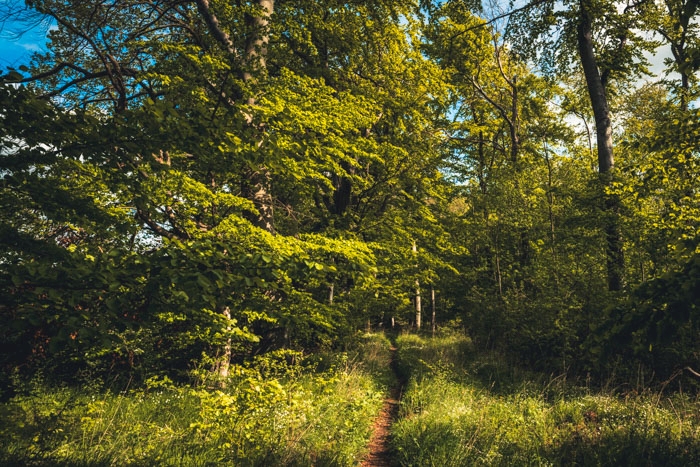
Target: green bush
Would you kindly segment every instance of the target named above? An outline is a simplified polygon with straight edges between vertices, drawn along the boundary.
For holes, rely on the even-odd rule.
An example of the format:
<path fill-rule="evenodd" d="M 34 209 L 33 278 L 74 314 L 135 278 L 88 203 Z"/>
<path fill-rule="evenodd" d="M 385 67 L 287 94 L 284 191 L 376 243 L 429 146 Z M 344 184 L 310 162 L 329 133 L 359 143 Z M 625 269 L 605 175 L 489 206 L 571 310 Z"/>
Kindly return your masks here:
<path fill-rule="evenodd" d="M 122 392 L 50 388 L 38 382 L 0 407 L 0 465 L 109 465 L 132 466 L 155 465 L 229 465 L 234 466 L 280 465 L 285 466 L 322 465 L 336 466 L 355 465 L 365 453 L 373 421 L 381 406 L 385 390 L 389 357 L 388 342 L 384 337 L 364 336 L 355 351 L 307 359 L 297 352 L 282 351 L 260 357 L 249 366 L 235 366 L 225 390 L 211 390 L 204 387 L 177 386 L 167 379 L 152 378 L 141 388 Z M 323 358 L 328 362 L 325 369 L 320 364 Z"/>

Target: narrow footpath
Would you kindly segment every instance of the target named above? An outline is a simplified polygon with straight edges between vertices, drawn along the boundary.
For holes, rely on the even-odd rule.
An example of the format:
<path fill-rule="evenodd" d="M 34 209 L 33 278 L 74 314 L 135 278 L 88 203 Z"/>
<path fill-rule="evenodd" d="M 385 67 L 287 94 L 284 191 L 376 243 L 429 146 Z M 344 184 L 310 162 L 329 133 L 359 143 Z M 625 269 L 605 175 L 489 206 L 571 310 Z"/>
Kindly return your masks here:
<path fill-rule="evenodd" d="M 385 400 L 381 411 L 375 422 L 373 429 L 373 433 L 369 445 L 369 453 L 361 465 L 363 467 L 390 467 L 393 465 L 391 457 L 390 438 L 392 425 L 397 420 L 400 400 L 403 388 L 403 384 L 399 377 L 397 370 L 396 352 L 397 348 L 392 344 L 391 351 L 391 368 L 394 375 L 393 382 L 389 396 Z"/>

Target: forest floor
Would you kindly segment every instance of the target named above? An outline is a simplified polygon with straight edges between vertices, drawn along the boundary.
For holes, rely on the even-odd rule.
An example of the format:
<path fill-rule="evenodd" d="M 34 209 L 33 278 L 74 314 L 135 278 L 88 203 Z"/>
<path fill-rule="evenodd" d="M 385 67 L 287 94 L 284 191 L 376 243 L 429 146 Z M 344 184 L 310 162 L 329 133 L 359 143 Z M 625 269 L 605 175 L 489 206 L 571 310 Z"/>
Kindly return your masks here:
<path fill-rule="evenodd" d="M 178 385 L 165 378 L 149 380 L 143 387 L 123 390 L 48 385 L 42 380 L 24 382 L 15 396 L 0 404 L 0 466 L 32 466 L 203 465 L 358 466 L 365 467 L 443 465 L 473 466 L 552 465 L 612 466 L 627 465 L 700 466 L 700 396 L 697 392 L 664 390 L 651 387 L 624 392 L 578 385 L 564 377 L 527 371 L 496 353 L 479 352 L 465 334 L 454 332 L 439 336 L 366 334 L 358 340 L 356 351 L 309 356 L 308 364 L 269 355 L 256 362 L 260 368 L 239 367 L 225 390 L 213 390 L 204 386 Z M 262 374 L 272 368 L 275 374 Z"/>
<path fill-rule="evenodd" d="M 374 464 L 404 466 L 443 465 L 466 466 L 561 465 L 599 466 L 642 465 L 677 466 L 700 465 L 700 395 L 690 392 L 677 392 L 639 385 L 635 393 L 579 385 L 576 380 L 567 381 L 566 375 L 551 375 L 529 371 L 509 361 L 502 354 L 477 351 L 467 336 L 460 334 L 447 334 L 437 338 L 408 334 L 398 336 L 395 342 L 399 373 L 408 379 L 402 393 L 398 416 L 391 426 L 391 464 Z"/>
<path fill-rule="evenodd" d="M 404 387 L 404 382 L 399 377 L 397 370 L 397 348 L 393 343 L 391 349 L 391 361 L 390 365 L 393 373 L 393 381 L 388 396 L 384 401 L 382 409 L 374 424 L 369 445 L 369 453 L 361 465 L 364 467 L 392 467 L 391 430 L 392 426 L 398 417 L 399 408 L 401 395 Z"/>

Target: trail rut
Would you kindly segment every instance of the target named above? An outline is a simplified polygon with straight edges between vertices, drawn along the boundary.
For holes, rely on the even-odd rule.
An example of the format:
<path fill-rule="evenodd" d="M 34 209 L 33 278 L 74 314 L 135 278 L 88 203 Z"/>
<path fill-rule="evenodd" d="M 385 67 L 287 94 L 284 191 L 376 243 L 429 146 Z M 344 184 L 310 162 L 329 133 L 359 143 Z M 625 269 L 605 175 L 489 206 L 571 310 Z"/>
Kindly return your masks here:
<path fill-rule="evenodd" d="M 402 393 L 403 385 L 398 375 L 396 367 L 396 355 L 397 347 L 391 346 L 391 368 L 394 375 L 394 381 L 390 390 L 390 394 L 385 400 L 381 411 L 375 422 L 371 439 L 369 445 L 369 453 L 362 463 L 361 467 L 389 467 L 393 466 L 390 442 L 391 428 L 398 416 L 400 398 Z"/>

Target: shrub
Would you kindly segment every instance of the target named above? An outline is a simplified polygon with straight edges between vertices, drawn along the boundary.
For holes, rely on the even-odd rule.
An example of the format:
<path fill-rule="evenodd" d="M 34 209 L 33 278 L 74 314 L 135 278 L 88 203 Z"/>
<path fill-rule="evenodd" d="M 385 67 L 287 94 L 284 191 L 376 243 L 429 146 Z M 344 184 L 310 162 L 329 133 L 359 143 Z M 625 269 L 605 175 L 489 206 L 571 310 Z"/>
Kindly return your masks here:
<path fill-rule="evenodd" d="M 373 421 L 381 406 L 387 377 L 388 341 L 383 337 L 365 336 L 353 352 L 306 358 L 297 352 L 282 351 L 260 357 L 247 366 L 232 366 L 231 377 L 225 390 L 211 390 L 204 387 L 178 386 L 166 378 L 150 378 L 142 388 L 121 392 L 49 387 L 39 381 L 0 407 L 0 465 L 139 465 L 225 465 L 246 466 L 269 465 L 355 465 L 365 453 Z M 320 363 L 324 358 L 328 362 L 324 369 Z"/>

